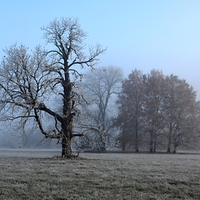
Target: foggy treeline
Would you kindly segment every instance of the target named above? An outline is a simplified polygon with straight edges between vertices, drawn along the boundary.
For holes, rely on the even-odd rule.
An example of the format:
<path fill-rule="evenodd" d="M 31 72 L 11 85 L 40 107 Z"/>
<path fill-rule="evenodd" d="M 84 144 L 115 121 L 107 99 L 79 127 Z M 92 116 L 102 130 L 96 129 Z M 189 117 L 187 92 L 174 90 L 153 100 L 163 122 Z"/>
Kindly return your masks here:
<path fill-rule="evenodd" d="M 84 92 L 93 99 L 84 111 L 86 115 L 88 130 L 82 138 L 78 138 L 76 143 L 79 148 L 90 150 L 101 150 L 120 149 L 124 151 L 133 151 L 137 152 L 142 151 L 156 152 L 157 151 L 176 152 L 177 149 L 184 150 L 194 150 L 199 148 L 200 114 L 200 105 L 196 98 L 196 93 L 193 88 L 185 80 L 179 79 L 176 75 L 165 76 L 161 71 L 153 70 L 148 74 L 144 74 L 140 71 L 136 69 L 123 81 L 119 68 L 108 67 L 106 68 L 98 69 L 96 73 L 93 73 L 93 78 L 87 79 L 84 86 Z M 112 82 L 112 77 L 115 77 L 115 81 Z"/>
<path fill-rule="evenodd" d="M 200 106 L 199 101 L 196 101 L 196 93 L 193 88 L 185 80 L 179 79 L 176 75 L 165 76 L 161 71 L 153 70 L 148 74 L 143 74 L 140 70 L 135 70 L 129 75 L 127 79 L 123 80 L 119 68 L 108 67 L 99 69 L 95 73 L 88 75 L 90 78 L 85 80 L 84 91 L 90 98 L 90 103 L 86 105 L 87 109 L 83 110 L 86 117 L 81 122 L 87 124 L 88 130 L 82 138 L 78 138 L 75 142 L 77 147 L 86 150 L 110 150 L 114 148 L 119 150 L 128 151 L 136 151 L 134 152 L 145 151 L 154 152 L 158 151 L 175 152 L 179 149 L 184 150 L 194 150 L 199 148 L 200 130 L 199 124 L 200 120 Z M 117 81 L 112 81 L 114 76 Z"/>
<path fill-rule="evenodd" d="M 114 124 L 120 128 L 121 132 L 118 139 L 122 149 L 125 150 L 131 147 L 137 152 L 141 150 L 147 150 L 151 152 L 155 152 L 158 150 L 164 150 L 168 152 L 176 152 L 178 148 L 191 150 L 199 147 L 199 133 L 200 129 L 199 125 L 200 119 L 200 103 L 196 99 L 196 93 L 190 85 L 184 80 L 179 79 L 178 77 L 173 75 L 165 76 L 159 71 L 153 70 L 148 74 L 144 74 L 138 70 L 134 70 L 122 84 L 122 90 L 118 97 L 117 104 L 119 107 L 119 113 Z"/>
<path fill-rule="evenodd" d="M 73 158 L 72 149 L 87 151 L 105 151 L 118 150 L 139 152 L 144 151 L 155 152 L 159 151 L 174 152 L 178 150 L 199 150 L 200 124 L 200 102 L 196 100 L 196 92 L 187 82 L 174 75 L 165 76 L 161 71 L 152 69 L 147 75 L 135 68 L 125 79 L 121 68 L 112 66 L 96 67 L 100 56 L 107 50 L 98 44 L 94 47 L 90 47 L 86 53 L 84 41 L 87 35 L 81 28 L 77 20 L 72 18 L 61 18 L 60 21 L 56 19 L 43 28 L 45 40 L 53 48 L 49 50 L 44 49 L 40 45 L 31 51 L 24 45 L 13 45 L 4 51 L 5 55 L 0 66 L 0 115 L 0 143 L 1 147 L 53 148 L 62 147 L 62 157 Z"/>
<path fill-rule="evenodd" d="M 181 80 L 176 75 L 165 76 L 161 71 L 153 70 L 148 74 L 144 74 L 142 71 L 135 69 L 127 78 L 123 78 L 123 73 L 121 69 L 117 67 L 109 66 L 107 67 L 100 67 L 96 69 L 87 71 L 81 81 L 76 79 L 79 92 L 84 96 L 84 100 L 80 101 L 76 108 L 81 113 L 75 118 L 74 125 L 74 132 L 80 132 L 84 129 L 84 136 L 73 140 L 73 148 L 77 150 L 90 151 L 121 151 L 129 151 L 140 152 L 145 151 L 154 152 L 158 151 L 175 152 L 179 149 L 182 150 L 199 150 L 200 112 L 200 105 L 196 98 L 196 93 L 193 88 L 185 80 Z M 20 147 L 31 148 L 58 148 L 59 144 L 53 140 L 48 140 L 41 135 L 38 130 L 28 130 L 29 134 L 22 137 L 12 133 L 10 129 L 5 133 L 2 128 L 0 138 L 0 143 L 1 147 L 11 147 L 16 148 Z M 59 109 L 59 105 L 54 105 Z"/>

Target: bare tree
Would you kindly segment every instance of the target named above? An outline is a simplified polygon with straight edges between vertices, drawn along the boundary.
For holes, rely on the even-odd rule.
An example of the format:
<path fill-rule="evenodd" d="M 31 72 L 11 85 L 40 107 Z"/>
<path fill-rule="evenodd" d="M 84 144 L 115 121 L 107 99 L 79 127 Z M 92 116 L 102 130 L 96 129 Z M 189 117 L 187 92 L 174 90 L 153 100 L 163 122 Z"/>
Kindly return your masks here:
<path fill-rule="evenodd" d="M 83 85 L 83 90 L 86 95 L 85 96 L 87 103 L 83 108 L 83 113 L 85 113 L 87 120 L 83 126 L 89 130 L 85 133 L 89 136 L 86 137 L 91 140 L 87 142 L 93 143 L 93 148 L 98 149 L 102 151 L 106 151 L 106 144 L 110 143 L 112 133 L 111 135 L 110 131 L 112 126 L 112 122 L 111 118 L 117 113 L 117 109 L 115 108 L 114 103 L 116 95 L 120 91 L 123 74 L 121 69 L 117 67 L 110 66 L 106 67 L 100 67 L 87 73 L 84 77 L 82 87 Z M 82 139 L 85 140 L 85 138 Z"/>
<path fill-rule="evenodd" d="M 23 46 L 19 47 L 13 46 L 5 51 L 6 55 L 2 63 L 0 75 L 1 81 L 0 87 L 3 96 L 1 100 L 1 109 L 7 117 L 6 120 L 18 120 L 22 126 L 24 128 L 28 121 L 32 119 L 32 122 L 36 122 L 40 130 L 45 136 L 47 138 L 56 138 L 62 140 L 62 157 L 72 157 L 71 142 L 72 138 L 76 136 L 82 136 L 82 132 L 77 134 L 73 133 L 73 119 L 76 114 L 75 104 L 78 94 L 74 91 L 75 83 L 70 80 L 71 75 L 77 77 L 82 77 L 78 70 L 84 67 L 92 67 L 97 63 L 99 55 L 106 51 L 99 44 L 95 47 L 90 47 L 88 56 L 84 54 L 85 49 L 84 40 L 87 35 L 80 27 L 76 19 L 69 18 L 61 18 L 60 21 L 56 20 L 52 21 L 48 26 L 42 28 L 44 31 L 44 37 L 52 49 L 46 52 L 39 47 L 31 54 L 29 53 L 27 48 Z M 52 97 L 59 95 L 62 100 L 62 113 L 56 111 L 55 106 L 51 104 Z M 46 126 L 50 119 L 54 121 L 54 126 Z"/>

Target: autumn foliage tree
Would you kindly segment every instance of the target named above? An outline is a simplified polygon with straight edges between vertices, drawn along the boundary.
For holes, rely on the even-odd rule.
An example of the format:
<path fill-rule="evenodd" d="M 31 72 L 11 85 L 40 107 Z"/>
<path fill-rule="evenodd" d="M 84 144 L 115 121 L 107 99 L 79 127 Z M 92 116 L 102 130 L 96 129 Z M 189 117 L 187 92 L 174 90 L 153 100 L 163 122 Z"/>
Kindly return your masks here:
<path fill-rule="evenodd" d="M 76 101 L 79 96 L 74 90 L 75 84 L 71 78 L 71 76 L 80 77 L 81 75 L 79 69 L 86 67 L 94 67 L 100 54 L 104 53 L 105 49 L 99 45 L 89 48 L 89 53 L 85 55 L 85 48 L 84 39 L 88 36 L 81 28 L 77 20 L 72 18 L 60 18 L 62 19 L 50 22 L 48 26 L 41 28 L 44 32 L 44 37 L 49 45 L 50 50 L 45 50 L 41 47 L 37 47 L 34 51 L 30 51 L 24 46 L 20 46 L 18 47 L 15 45 L 5 50 L 5 56 L 1 65 L 0 71 L 1 107 L 1 113 L 6 120 L 14 121 L 17 120 L 22 126 L 23 129 L 28 122 L 36 123 L 42 134 L 47 138 L 54 138 L 60 140 L 62 145 L 62 157 L 72 157 L 71 142 L 72 138 L 76 136 L 82 136 L 82 133 L 73 134 L 73 121 L 77 110 L 75 109 Z M 57 112 L 54 105 L 49 102 L 55 96 L 59 96 L 62 104 L 62 112 Z M 47 125 L 50 120 L 53 125 L 50 129 Z"/>

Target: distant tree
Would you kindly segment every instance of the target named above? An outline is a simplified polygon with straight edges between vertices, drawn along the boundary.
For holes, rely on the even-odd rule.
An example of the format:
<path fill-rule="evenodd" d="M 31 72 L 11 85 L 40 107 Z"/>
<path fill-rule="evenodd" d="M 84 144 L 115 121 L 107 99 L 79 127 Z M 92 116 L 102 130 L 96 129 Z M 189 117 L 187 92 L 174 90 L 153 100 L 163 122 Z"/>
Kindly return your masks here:
<path fill-rule="evenodd" d="M 82 85 L 85 96 L 87 102 L 83 108 L 82 106 L 83 112 L 88 120 L 83 121 L 82 127 L 83 126 L 88 129 L 83 138 L 77 139 L 87 142 L 92 149 L 104 151 L 106 150 L 106 146 L 110 141 L 111 135 L 110 131 L 112 127 L 112 122 L 111 118 L 117 113 L 117 109 L 113 106 L 115 98 L 119 91 L 120 91 L 122 78 L 123 74 L 121 69 L 117 67 L 110 66 L 106 67 L 100 67 L 91 71 L 87 73 L 83 79 L 83 83 Z"/>
<path fill-rule="evenodd" d="M 198 136 L 199 138 L 197 121 L 199 121 L 199 104 L 196 100 L 196 93 L 190 85 L 184 80 L 179 79 L 177 76 L 171 75 L 166 77 L 166 82 L 167 84 L 165 88 L 166 94 L 167 94 L 164 100 L 164 104 L 166 116 L 166 125 L 165 132 L 168 140 L 167 147 L 167 152 L 171 152 L 173 147 L 173 152 L 175 153 L 178 147 L 189 147 L 191 148 L 194 144 L 194 140 L 199 141 Z"/>
<path fill-rule="evenodd" d="M 147 75 L 145 80 L 144 81 L 145 93 L 144 91 L 145 99 L 145 103 L 144 108 L 146 125 L 145 128 L 147 133 L 149 133 L 149 138 L 150 152 L 156 152 L 156 149 L 158 145 L 159 145 L 161 141 L 158 141 L 159 138 L 163 130 L 164 126 L 164 120 L 165 122 L 163 110 L 163 105 L 165 90 L 165 78 L 162 72 L 160 71 L 155 70 L 151 70 L 151 72 Z"/>
<path fill-rule="evenodd" d="M 122 146 L 122 150 L 125 150 L 127 145 L 133 146 L 135 151 L 135 152 L 139 152 L 139 143 L 141 139 L 141 132 L 143 128 L 144 116 L 144 109 L 143 111 L 144 103 L 144 96 L 143 73 L 140 71 L 135 69 L 122 84 L 122 90 L 120 94 L 118 96 L 117 104 L 119 107 L 119 113 L 117 119 L 116 117 L 115 125 L 121 129 L 121 133 L 118 138 L 118 139 Z"/>
<path fill-rule="evenodd" d="M 78 94 L 74 91 L 75 83 L 69 78 L 73 75 L 77 77 L 81 76 L 78 66 L 82 67 L 93 67 L 98 60 L 98 56 L 106 51 L 99 45 L 89 48 L 89 56 L 84 55 L 85 47 L 84 42 L 83 42 L 87 35 L 80 27 L 76 19 L 68 18 L 62 18 L 60 21 L 56 20 L 52 21 L 48 26 L 42 28 L 44 31 L 44 37 L 52 50 L 44 51 L 41 47 L 37 47 L 33 52 L 29 52 L 25 46 L 12 46 L 5 51 L 5 56 L 0 69 L 0 80 L 1 98 L 0 102 L 1 106 L 1 114 L 4 114 L 6 120 L 17 120 L 23 129 L 32 119 L 31 123 L 36 123 L 42 134 L 47 138 L 55 138 L 62 141 L 62 157 L 72 157 L 71 142 L 72 138 L 76 136 L 82 136 L 82 133 L 73 133 L 73 120 L 76 113 L 75 105 Z M 55 107 L 50 101 L 57 95 L 59 95 L 62 101 L 62 113 L 56 112 Z M 49 121 L 51 126 L 48 126 Z"/>
<path fill-rule="evenodd" d="M 196 93 L 190 85 L 184 80 L 179 79 L 177 76 L 171 75 L 165 77 L 162 72 L 153 69 L 149 74 L 143 75 L 141 71 L 134 70 L 123 83 L 121 92 L 118 96 L 117 104 L 119 107 L 119 113 L 114 124 L 122 130 L 117 140 L 121 142 L 122 150 L 125 150 L 127 145 L 133 146 L 135 151 L 138 152 L 140 146 L 144 147 L 148 145 L 151 153 L 155 152 L 159 149 L 167 149 L 167 152 L 176 152 L 177 148 L 188 149 L 194 149 L 195 147 L 199 147 L 200 131 L 200 103 L 196 99 Z"/>

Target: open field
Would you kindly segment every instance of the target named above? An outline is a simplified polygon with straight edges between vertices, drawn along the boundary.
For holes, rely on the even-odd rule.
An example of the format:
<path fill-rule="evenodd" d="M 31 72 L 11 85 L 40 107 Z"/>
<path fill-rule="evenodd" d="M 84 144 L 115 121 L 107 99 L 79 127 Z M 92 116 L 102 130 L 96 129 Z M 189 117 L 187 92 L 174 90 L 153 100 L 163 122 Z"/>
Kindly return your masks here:
<path fill-rule="evenodd" d="M 119 200 L 125 199 L 130 200 L 138 199 L 145 200 L 145 199 L 152 200 L 177 199 L 181 200 L 186 199 L 200 199 L 200 155 L 196 154 L 81 154 L 80 156 L 88 159 L 76 160 L 62 160 L 52 159 L 53 156 L 57 155 L 61 152 L 47 151 L 49 152 L 37 151 L 0 151 L 0 199 L 18 200 L 23 199 L 32 199 L 36 200 L 45 199 L 54 199 L 58 200 L 65 199 L 92 199 L 96 200 L 100 199 Z"/>

